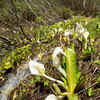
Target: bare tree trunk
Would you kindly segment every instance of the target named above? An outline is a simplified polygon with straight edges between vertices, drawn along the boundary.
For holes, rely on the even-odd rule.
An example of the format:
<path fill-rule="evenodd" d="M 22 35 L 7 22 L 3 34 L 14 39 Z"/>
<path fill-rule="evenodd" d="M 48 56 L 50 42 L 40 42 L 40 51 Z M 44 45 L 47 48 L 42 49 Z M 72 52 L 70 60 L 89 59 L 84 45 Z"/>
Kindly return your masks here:
<path fill-rule="evenodd" d="M 85 11 L 86 9 L 86 0 L 83 0 L 83 7 Z"/>

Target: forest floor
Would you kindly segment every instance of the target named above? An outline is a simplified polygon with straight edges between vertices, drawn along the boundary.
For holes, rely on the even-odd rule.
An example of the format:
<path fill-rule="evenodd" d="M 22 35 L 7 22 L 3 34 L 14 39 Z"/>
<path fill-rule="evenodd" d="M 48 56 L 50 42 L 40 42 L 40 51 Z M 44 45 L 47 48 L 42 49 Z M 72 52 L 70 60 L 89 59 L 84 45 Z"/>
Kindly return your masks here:
<path fill-rule="evenodd" d="M 87 74 L 89 76 L 88 79 L 85 84 L 85 87 L 84 87 L 78 92 L 80 100 L 100 100 L 100 96 L 98 88 L 100 88 L 100 83 L 97 83 L 96 78 L 97 80 L 98 74 L 100 71 L 100 65 L 95 65 L 92 63 L 90 62 L 96 61 L 94 60 L 100 59 L 100 38 L 97 38 L 94 44 L 95 51 L 91 54 L 85 55 L 83 58 L 83 53 L 81 49 L 81 47 L 77 47 L 77 45 L 74 47 L 79 49 L 75 49 L 75 50 L 77 54 L 77 65 L 79 68 L 81 72 L 81 75 L 83 75 Z M 52 94 L 53 93 L 50 87 L 51 86 L 52 88 L 52 83 L 50 80 L 49 86 L 44 86 L 44 82 L 48 79 L 46 79 L 42 77 L 42 80 L 38 81 L 32 83 L 32 80 L 35 80 L 35 76 L 31 75 L 30 74 L 23 82 L 23 84 L 21 83 L 14 89 L 11 92 L 8 97 L 8 100 L 12 100 L 15 94 L 15 92 L 17 96 L 15 100 L 44 100 L 48 94 Z M 61 45 L 59 41 L 59 36 L 56 36 L 54 39 L 46 43 L 42 43 L 41 46 L 41 52 L 46 52 L 47 54 L 47 56 L 44 56 L 44 57 L 41 62 L 44 64 L 45 68 L 47 73 L 46 74 L 51 77 L 61 80 L 60 74 L 58 70 L 52 65 L 52 58 L 51 56 L 55 47 L 57 47 L 61 46 Z M 89 87 L 91 87 L 95 93 L 93 96 L 89 97 L 87 92 Z M 38 52 L 34 54 L 35 51 L 39 51 L 37 49 L 37 45 L 33 45 L 32 47 L 33 53 L 33 60 L 36 55 L 34 55 L 40 53 Z M 63 98 L 63 100 L 65 100 L 68 98 Z M 69 47 L 67 44 L 66 47 Z"/>
<path fill-rule="evenodd" d="M 100 65 L 97 65 L 93 63 L 95 60 L 99 60 L 100 58 L 100 36 L 98 35 L 94 42 L 93 49 L 94 49 L 92 53 L 84 55 L 82 51 L 81 45 L 78 45 L 72 41 L 70 41 L 71 44 L 69 45 L 65 45 L 66 48 L 70 47 L 70 46 L 73 42 L 75 46 L 75 48 L 74 46 L 77 56 L 77 65 L 79 69 L 81 72 L 81 76 L 85 76 L 83 75 L 87 74 L 88 78 L 86 82 L 84 87 L 77 93 L 79 96 L 79 100 L 100 100 L 100 84 L 98 81 L 97 83 L 97 78 L 100 74 Z M 33 75 L 32 76 L 30 71 L 30 75 L 22 82 L 17 85 L 7 96 L 7 100 L 45 100 L 45 99 L 49 94 L 53 94 L 52 87 L 53 82 L 48 80 L 48 83 L 45 85 L 44 85 L 47 80 L 46 78 Z M 43 53 L 44 53 L 45 51 L 46 55 L 44 55 L 40 61 L 40 62 L 44 64 L 46 70 L 46 74 L 49 76 L 59 80 L 62 80 L 60 76 L 61 76 L 59 71 L 53 66 L 52 61 L 52 54 L 56 46 L 57 47 L 61 47 L 60 38 L 59 40 L 59 35 L 58 35 L 53 38 L 55 39 L 51 39 L 47 41 L 40 43 L 42 44 L 35 43 L 31 43 L 31 54 L 32 52 L 31 59 L 35 60 L 34 59 L 40 52 Z M 0 87 L 8 80 L 7 77 L 9 73 L 13 73 L 13 71 L 11 70 L 7 72 L 3 77 L 4 80 L 0 79 Z M 92 88 L 95 94 L 89 97 L 88 94 L 88 89 L 91 88 Z M 59 57 L 61 61 L 62 59 L 62 55 L 59 54 Z M 0 48 L 1 49 L 1 53 L 0 53 L 1 55 L 4 49 Z M 26 63 L 28 66 L 29 59 L 27 59 L 27 63 Z M 67 98 L 66 97 L 61 100 L 67 100 Z M 20 63 L 24 63 L 26 61 L 23 61 Z M 63 41 L 62 39 L 62 43 L 64 43 Z M 3 28 L 2 29 L 3 31 Z M 63 92 L 63 89 L 62 90 Z"/>

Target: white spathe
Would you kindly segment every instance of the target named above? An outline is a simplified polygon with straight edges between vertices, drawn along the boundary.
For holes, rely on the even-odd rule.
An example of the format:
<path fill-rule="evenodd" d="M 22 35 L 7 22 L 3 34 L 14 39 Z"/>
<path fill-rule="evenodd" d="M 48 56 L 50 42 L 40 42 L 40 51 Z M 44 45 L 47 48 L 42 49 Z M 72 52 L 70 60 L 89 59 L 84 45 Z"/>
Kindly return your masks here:
<path fill-rule="evenodd" d="M 83 33 L 84 38 L 85 36 L 86 42 L 89 35 L 89 32 L 87 31 Z"/>
<path fill-rule="evenodd" d="M 54 79 L 55 78 L 50 77 L 45 74 L 45 70 L 44 65 L 34 61 L 30 60 L 29 65 L 29 69 L 30 67 L 31 74 L 35 75 L 39 75 L 43 76 L 48 79 L 56 82 L 60 84 L 64 85 L 64 83 L 62 81 Z M 38 68 L 39 68 L 39 69 L 38 70 Z"/>
<path fill-rule="evenodd" d="M 53 53 L 54 57 L 55 58 L 59 52 L 60 53 L 61 53 L 66 56 L 66 54 L 64 53 L 62 48 L 60 47 L 56 47 Z"/>
<path fill-rule="evenodd" d="M 54 50 L 53 55 L 53 64 L 61 73 L 62 75 L 63 73 L 64 77 L 66 77 L 66 73 L 65 72 L 61 67 L 59 58 L 57 56 L 58 53 L 62 53 L 65 57 L 67 55 L 62 51 L 64 50 L 60 48 L 62 47 L 58 47 Z"/>
<path fill-rule="evenodd" d="M 85 36 L 86 41 L 85 45 L 85 49 L 87 49 L 87 41 L 89 34 L 89 32 L 87 31 L 83 33 L 84 38 Z"/>
<path fill-rule="evenodd" d="M 61 100 L 62 96 L 56 96 L 53 94 L 49 94 L 46 98 L 45 100 Z"/>
<path fill-rule="evenodd" d="M 85 25 L 89 24 L 87 23 L 89 22 L 85 21 Z"/>
<path fill-rule="evenodd" d="M 38 65 L 45 74 L 45 70 L 44 65 L 31 60 L 30 59 L 29 65 L 29 69 L 30 67 L 31 74 L 37 75 L 41 75 L 41 74 L 38 69 L 37 66 Z"/>
<path fill-rule="evenodd" d="M 66 29 L 64 35 L 65 37 L 69 37 L 68 36 L 73 34 L 74 30 L 72 29 Z"/>
<path fill-rule="evenodd" d="M 66 37 L 68 37 L 70 35 L 70 31 L 67 29 L 66 28 L 64 35 Z"/>
<path fill-rule="evenodd" d="M 57 29 L 55 28 L 54 29 L 54 30 L 57 34 Z"/>
<path fill-rule="evenodd" d="M 63 29 L 60 27 L 58 30 L 58 32 L 63 32 Z"/>
<path fill-rule="evenodd" d="M 84 31 L 84 27 L 80 24 L 82 23 L 76 23 L 77 27 L 76 25 L 76 32 L 82 34 Z"/>
<path fill-rule="evenodd" d="M 64 76 L 65 77 L 66 77 L 66 73 L 65 72 L 61 67 L 59 58 L 56 56 L 57 57 L 53 58 L 53 64 Z"/>
<path fill-rule="evenodd" d="M 74 29 L 69 29 L 70 33 L 70 35 L 72 35 L 74 31 Z"/>
<path fill-rule="evenodd" d="M 56 68 L 59 67 L 60 63 L 60 61 L 58 57 L 56 55 L 53 59 L 53 64 Z"/>

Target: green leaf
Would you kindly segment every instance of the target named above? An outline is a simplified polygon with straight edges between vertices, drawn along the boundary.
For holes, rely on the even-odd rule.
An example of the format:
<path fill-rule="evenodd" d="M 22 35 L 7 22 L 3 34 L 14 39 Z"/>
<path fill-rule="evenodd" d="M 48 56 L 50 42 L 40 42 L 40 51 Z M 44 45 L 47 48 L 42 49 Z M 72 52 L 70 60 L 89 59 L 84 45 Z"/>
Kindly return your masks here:
<path fill-rule="evenodd" d="M 97 82 L 100 82 L 100 75 L 97 79 Z"/>
<path fill-rule="evenodd" d="M 93 52 L 93 50 L 92 46 L 89 46 L 88 49 L 90 52 Z"/>
<path fill-rule="evenodd" d="M 34 81 L 39 82 L 40 82 L 42 78 L 42 77 L 38 75 L 34 78 L 37 80 Z"/>
<path fill-rule="evenodd" d="M 82 78 L 78 84 L 77 85 L 74 91 L 74 93 L 77 93 L 79 89 L 80 90 L 82 88 L 87 78 L 87 75 L 86 75 L 83 77 Z"/>
<path fill-rule="evenodd" d="M 90 89 L 89 87 L 88 91 L 88 95 L 89 97 L 94 95 L 94 92 L 91 87 Z"/>
<path fill-rule="evenodd" d="M 66 58 L 67 57 L 63 56 L 62 67 L 65 72 L 66 69 Z"/>
<path fill-rule="evenodd" d="M 99 64 L 100 66 L 100 60 L 96 60 L 95 62 L 94 60 L 94 64 Z"/>
<path fill-rule="evenodd" d="M 73 43 L 70 47 L 73 51 L 74 49 L 74 45 Z"/>
<path fill-rule="evenodd" d="M 67 81 L 65 77 L 61 75 L 61 77 L 65 85 L 67 85 Z"/>
<path fill-rule="evenodd" d="M 68 89 L 70 94 L 73 94 L 75 88 L 77 84 L 81 73 L 80 72 L 77 66 L 76 65 L 76 53 L 73 49 L 67 48 L 69 49 L 65 50 L 66 56 L 67 54 L 66 65 L 67 77 L 68 85 Z"/>
<path fill-rule="evenodd" d="M 82 42 L 85 49 L 85 46 L 86 40 L 84 36 L 82 40 Z"/>
<path fill-rule="evenodd" d="M 86 54 L 92 54 L 93 50 L 92 46 L 89 46 L 87 50 L 86 48 L 83 53 Z"/>
<path fill-rule="evenodd" d="M 48 81 L 43 82 L 44 84 L 44 86 L 48 86 L 50 82 L 51 81 L 46 80 Z"/>
<path fill-rule="evenodd" d="M 73 94 L 69 96 L 69 100 L 78 100 L 78 95 L 74 94 Z"/>

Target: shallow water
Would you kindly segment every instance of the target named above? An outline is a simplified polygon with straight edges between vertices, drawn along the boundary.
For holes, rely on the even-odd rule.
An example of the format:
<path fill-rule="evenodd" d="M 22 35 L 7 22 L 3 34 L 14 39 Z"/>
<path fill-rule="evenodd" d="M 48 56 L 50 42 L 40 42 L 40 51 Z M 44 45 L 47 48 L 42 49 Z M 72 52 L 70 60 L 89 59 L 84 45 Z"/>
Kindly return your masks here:
<path fill-rule="evenodd" d="M 21 82 L 19 81 L 22 81 L 26 78 L 31 74 L 29 70 L 28 62 L 24 62 L 26 63 L 23 65 L 22 64 L 20 68 L 19 68 L 13 73 L 9 75 L 8 74 L 8 78 L 7 82 L 4 83 L 0 88 L 0 92 L 1 92 L 0 96 L 0 100 L 7 100 L 7 96 L 10 92 L 12 90 Z M 34 60 L 35 61 L 39 62 L 39 60 L 38 55 L 37 55 Z M 44 56 L 46 53 L 43 53 Z"/>

